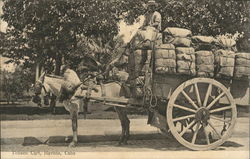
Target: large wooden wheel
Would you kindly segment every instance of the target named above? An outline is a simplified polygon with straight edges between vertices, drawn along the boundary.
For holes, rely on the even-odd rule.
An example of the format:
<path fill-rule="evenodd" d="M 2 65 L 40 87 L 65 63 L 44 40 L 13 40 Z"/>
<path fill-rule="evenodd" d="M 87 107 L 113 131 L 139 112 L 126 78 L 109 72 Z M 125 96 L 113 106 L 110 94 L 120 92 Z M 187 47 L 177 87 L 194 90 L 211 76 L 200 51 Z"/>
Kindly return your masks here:
<path fill-rule="evenodd" d="M 175 90 L 171 96 L 166 110 L 167 120 L 168 125 L 171 132 L 178 142 L 187 147 L 194 150 L 206 150 L 213 149 L 224 143 L 231 135 L 236 121 L 237 115 L 236 105 L 234 100 L 231 94 L 227 88 L 222 84 L 215 80 L 206 78 L 194 78 L 183 83 Z M 222 104 L 218 101 L 225 100 L 227 104 Z"/>

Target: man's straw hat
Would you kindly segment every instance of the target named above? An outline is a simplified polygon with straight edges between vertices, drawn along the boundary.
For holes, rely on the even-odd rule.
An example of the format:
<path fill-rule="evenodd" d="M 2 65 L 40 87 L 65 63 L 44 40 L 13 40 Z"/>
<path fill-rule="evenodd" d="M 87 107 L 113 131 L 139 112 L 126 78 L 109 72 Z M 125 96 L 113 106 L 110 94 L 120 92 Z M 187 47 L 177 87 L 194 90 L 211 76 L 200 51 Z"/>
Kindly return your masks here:
<path fill-rule="evenodd" d="M 156 6 L 157 8 L 158 4 L 159 3 L 157 3 L 153 0 L 149 0 L 146 5 L 146 7 L 151 6 Z"/>

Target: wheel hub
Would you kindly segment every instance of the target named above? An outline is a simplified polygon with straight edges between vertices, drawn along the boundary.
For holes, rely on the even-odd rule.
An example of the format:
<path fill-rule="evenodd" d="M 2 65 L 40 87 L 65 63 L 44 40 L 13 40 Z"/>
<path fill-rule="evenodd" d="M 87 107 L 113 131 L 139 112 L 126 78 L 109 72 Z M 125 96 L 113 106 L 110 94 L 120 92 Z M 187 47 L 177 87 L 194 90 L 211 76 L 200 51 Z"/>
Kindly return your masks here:
<path fill-rule="evenodd" d="M 200 108 L 196 113 L 195 117 L 197 121 L 207 122 L 205 121 L 209 120 L 210 115 L 209 110 L 208 110 L 205 108 Z"/>

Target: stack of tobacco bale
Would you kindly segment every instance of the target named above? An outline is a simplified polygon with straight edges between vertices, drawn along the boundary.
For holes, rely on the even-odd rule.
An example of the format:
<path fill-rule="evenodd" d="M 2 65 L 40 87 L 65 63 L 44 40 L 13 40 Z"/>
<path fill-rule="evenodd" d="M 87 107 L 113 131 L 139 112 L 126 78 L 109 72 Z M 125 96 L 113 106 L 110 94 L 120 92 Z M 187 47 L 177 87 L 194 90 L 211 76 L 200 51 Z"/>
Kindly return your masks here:
<path fill-rule="evenodd" d="M 208 51 L 202 50 L 201 51 L 197 51 L 195 52 L 196 56 L 196 66 L 197 76 L 202 77 L 214 77 L 214 55 L 212 51 Z"/>
<path fill-rule="evenodd" d="M 220 78 L 229 79 L 233 77 L 235 62 L 235 52 L 233 51 L 236 44 L 235 40 L 224 37 L 217 37 L 216 40 L 217 47 L 221 49 L 215 51 L 215 76 L 216 78 Z"/>
<path fill-rule="evenodd" d="M 194 46 L 196 53 L 195 51 L 196 59 L 196 66 L 197 76 L 204 77 L 214 77 L 214 55 L 212 51 L 213 50 L 214 38 L 209 36 L 193 36 L 192 38 L 192 42 Z"/>
<path fill-rule="evenodd" d="M 250 76 L 250 53 L 236 53 L 235 58 L 236 56 L 235 61 L 235 63 L 234 78 L 238 79 L 249 80 Z"/>
<path fill-rule="evenodd" d="M 177 60 L 177 72 L 180 74 L 188 75 L 192 75 L 192 76 L 196 75 L 195 64 L 195 53 L 194 48 L 190 47 L 178 47 L 176 48 Z"/>
<path fill-rule="evenodd" d="M 176 56 L 177 66 L 177 74 L 190 75 L 194 76 L 196 74 L 195 65 L 195 53 L 194 48 L 191 47 L 191 31 L 187 29 L 169 27 L 165 29 L 163 33 L 164 35 L 164 39 L 163 43 L 169 43 L 173 44 L 176 48 L 176 52 L 177 58 Z"/>
<path fill-rule="evenodd" d="M 220 49 L 216 51 L 215 50 L 214 56 L 215 54 L 215 77 L 218 78 L 229 79 L 233 77 L 234 68 L 235 62 L 235 52 L 234 52 L 230 50 L 226 50 Z"/>
<path fill-rule="evenodd" d="M 173 44 L 161 44 L 163 45 L 156 46 L 155 55 L 155 72 L 161 74 L 171 74 L 176 73 L 176 59 L 175 48 Z"/>

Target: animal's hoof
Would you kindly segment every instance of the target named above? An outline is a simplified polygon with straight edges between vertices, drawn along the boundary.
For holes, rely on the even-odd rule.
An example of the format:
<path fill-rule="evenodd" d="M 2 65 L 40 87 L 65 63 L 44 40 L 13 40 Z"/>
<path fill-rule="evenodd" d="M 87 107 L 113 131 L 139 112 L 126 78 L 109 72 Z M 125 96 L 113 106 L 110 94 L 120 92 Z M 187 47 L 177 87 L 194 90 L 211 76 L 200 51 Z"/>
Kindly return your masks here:
<path fill-rule="evenodd" d="M 73 141 L 67 146 L 70 147 L 76 147 L 77 143 Z"/>
<path fill-rule="evenodd" d="M 69 137 L 65 137 L 65 142 L 69 143 L 70 142 L 70 138 Z"/>

